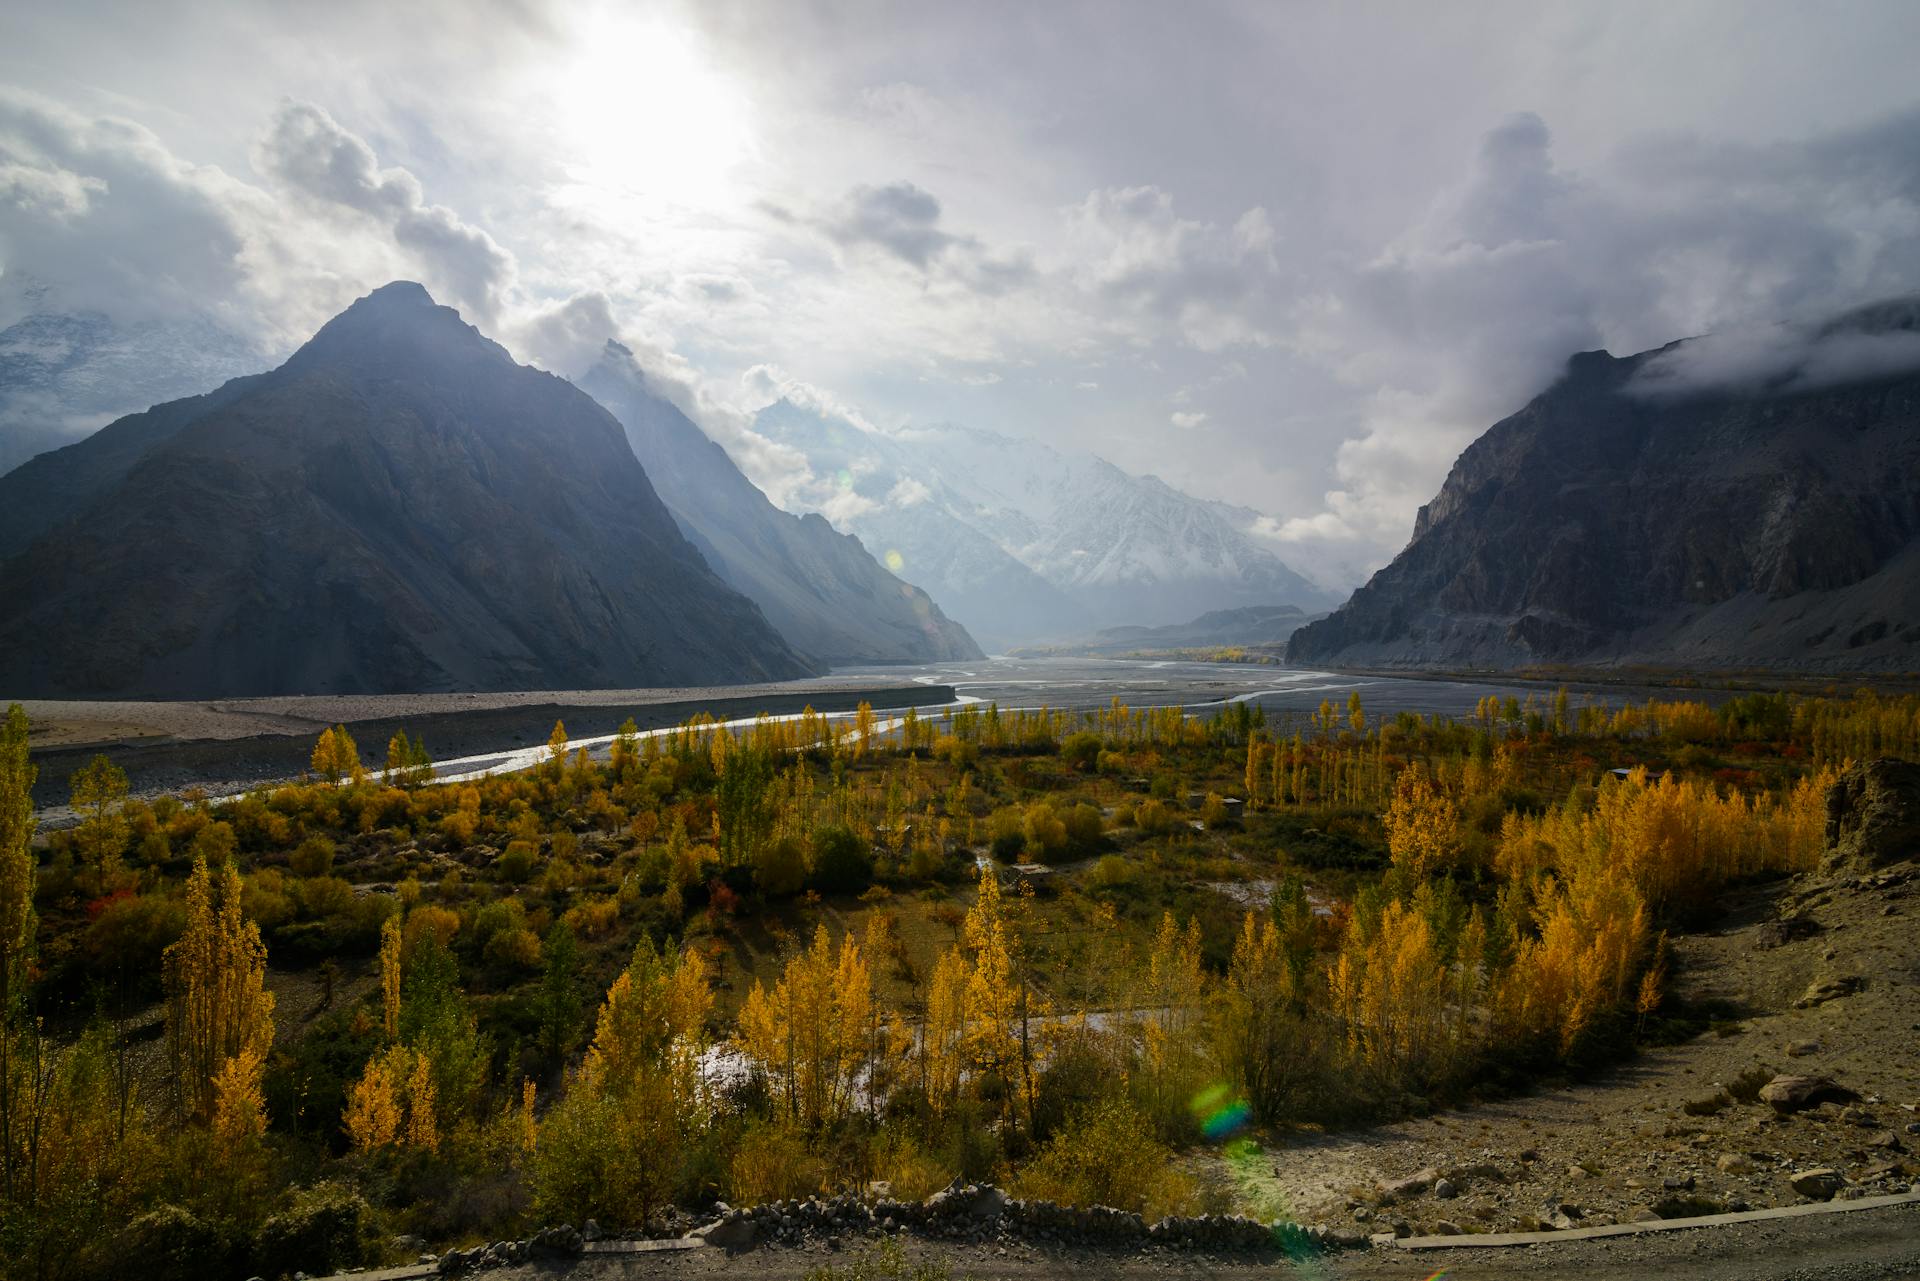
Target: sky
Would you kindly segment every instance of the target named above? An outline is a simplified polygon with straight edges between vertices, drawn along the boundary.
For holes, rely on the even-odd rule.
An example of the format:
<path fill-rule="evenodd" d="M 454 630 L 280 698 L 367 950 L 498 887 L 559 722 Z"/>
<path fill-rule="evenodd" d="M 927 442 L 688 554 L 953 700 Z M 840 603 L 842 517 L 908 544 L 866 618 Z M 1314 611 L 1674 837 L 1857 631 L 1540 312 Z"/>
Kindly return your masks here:
<path fill-rule="evenodd" d="M 780 394 L 806 397 L 882 429 L 951 421 L 1096 453 L 1199 495 L 1252 507 L 1282 557 L 1330 586 L 1349 586 L 1398 550 L 1464 444 L 1548 385 L 1573 351 L 1628 353 L 1711 331 L 1742 353 L 1773 351 L 1778 327 L 1920 288 L 1920 4 L 1856 2 L 1522 3 L 822 3 L 249 3 L 69 0 L 0 16 L 0 272 L 119 318 L 206 314 L 284 353 L 356 296 L 392 278 L 414 278 L 523 358 L 568 374 L 616 334 L 777 501 L 798 502 L 812 482 L 803 460 L 753 435 L 751 413 Z"/>

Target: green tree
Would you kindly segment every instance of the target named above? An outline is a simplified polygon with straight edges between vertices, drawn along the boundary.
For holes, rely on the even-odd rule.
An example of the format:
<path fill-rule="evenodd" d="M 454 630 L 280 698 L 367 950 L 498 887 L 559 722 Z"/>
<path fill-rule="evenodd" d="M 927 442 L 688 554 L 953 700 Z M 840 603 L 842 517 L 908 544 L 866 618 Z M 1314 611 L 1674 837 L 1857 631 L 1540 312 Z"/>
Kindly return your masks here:
<path fill-rule="evenodd" d="M 96 881 L 96 889 L 105 890 L 116 872 L 130 835 L 130 829 L 122 808 L 129 790 L 127 775 L 105 755 L 96 755 L 87 766 L 74 772 L 70 778 L 72 809 L 83 817 L 74 834 L 75 842 Z"/>
<path fill-rule="evenodd" d="M 537 1000 L 541 1049 L 549 1060 L 556 1062 L 563 1058 L 579 1028 L 584 1010 L 577 982 L 581 969 L 580 955 L 573 929 L 564 919 L 549 928 L 543 947 L 543 972 Z"/>

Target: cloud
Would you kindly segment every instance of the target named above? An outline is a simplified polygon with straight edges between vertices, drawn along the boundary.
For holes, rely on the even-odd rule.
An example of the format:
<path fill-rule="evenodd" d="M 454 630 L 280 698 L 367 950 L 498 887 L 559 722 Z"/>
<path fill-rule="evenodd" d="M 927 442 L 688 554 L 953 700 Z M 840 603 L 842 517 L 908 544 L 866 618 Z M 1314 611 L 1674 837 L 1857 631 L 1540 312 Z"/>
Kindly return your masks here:
<path fill-rule="evenodd" d="M 1873 307 L 1823 326 L 1787 324 L 1739 327 L 1681 342 L 1650 358 L 1635 374 L 1628 391 L 1655 400 L 1714 393 L 1791 393 L 1905 374 L 1920 368 L 1920 299 Z"/>
<path fill-rule="evenodd" d="M 1118 303 L 1169 328 L 1187 344 L 1204 351 L 1270 344 L 1272 290 L 1278 283 L 1276 237 L 1269 215 L 1263 207 L 1248 208 L 1229 228 L 1178 216 L 1171 193 L 1154 186 L 1097 189 L 1064 214 L 1076 252 L 1076 275 L 1081 286 L 1110 305 Z"/>
<path fill-rule="evenodd" d="M 928 501 L 932 495 L 931 490 L 923 483 L 913 477 L 901 477 L 888 492 L 886 499 L 887 505 L 901 509 L 908 508 Z"/>
<path fill-rule="evenodd" d="M 1195 411 L 1176 411 L 1170 415 L 1170 420 L 1174 426 L 1183 429 L 1194 429 L 1207 422 L 1208 416 L 1205 412 Z"/>
<path fill-rule="evenodd" d="M 1353 426 L 1336 452 L 1322 506 L 1282 523 L 1283 536 L 1354 564 L 1379 563 L 1410 526 L 1413 512 L 1436 491 L 1459 447 L 1553 382 L 1571 353 L 1603 347 L 1621 354 L 1656 348 L 1680 334 L 1715 332 L 1651 363 L 1642 385 L 1649 393 L 1779 378 L 1799 387 L 1907 361 L 1912 345 L 1903 337 L 1809 339 L 1803 329 L 1777 327 L 1782 318 L 1824 319 L 1864 296 L 1920 287 L 1920 112 L 1903 115 L 1901 129 L 1884 125 L 1765 146 L 1714 144 L 1678 137 L 1636 141 L 1587 174 L 1567 171 L 1554 160 L 1552 135 L 1541 117 L 1528 113 L 1507 118 L 1485 133 L 1465 175 L 1374 254 L 1337 270 L 1295 308 L 1285 341 L 1361 396 Z"/>
<path fill-rule="evenodd" d="M 269 203 L 218 169 L 180 162 L 150 130 L 126 120 L 84 117 L 36 96 L 0 89 L 0 260 L 10 277 L 22 275 L 57 291 L 61 305 L 74 310 L 110 311 L 123 316 L 173 313 L 209 307 L 246 289 L 250 257 L 272 217 Z"/>
<path fill-rule="evenodd" d="M 849 193 L 839 210 L 824 223 L 828 235 L 843 246 L 866 244 L 878 247 L 922 271 L 960 240 L 938 227 L 942 209 L 936 197 L 909 182 L 898 182 L 879 187 L 861 186 Z"/>
<path fill-rule="evenodd" d="M 453 299 L 464 311 L 486 323 L 500 316 L 504 292 L 514 273 L 513 259 L 486 231 L 467 223 L 447 207 L 426 202 L 421 181 L 405 168 L 379 166 L 373 150 L 364 140 L 339 125 L 325 110 L 308 102 L 284 102 L 255 151 L 255 166 L 287 190 L 320 205 L 359 213 L 381 226 L 423 265 L 430 289 Z"/>

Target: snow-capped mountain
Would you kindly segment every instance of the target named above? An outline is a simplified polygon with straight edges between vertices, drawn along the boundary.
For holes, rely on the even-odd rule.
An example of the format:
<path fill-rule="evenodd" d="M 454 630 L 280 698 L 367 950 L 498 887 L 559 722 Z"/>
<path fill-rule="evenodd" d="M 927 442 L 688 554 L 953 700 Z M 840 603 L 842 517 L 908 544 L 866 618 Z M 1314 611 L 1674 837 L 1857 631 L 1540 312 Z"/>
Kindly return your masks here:
<path fill-rule="evenodd" d="M 1333 604 L 1330 595 L 1291 569 L 1252 532 L 1258 512 L 1188 495 L 1151 476 L 1135 476 L 1099 458 L 976 429 L 945 425 L 880 432 L 783 400 L 759 412 L 757 431 L 804 454 L 814 476 L 836 480 L 788 500 L 822 512 L 931 593 L 941 607 L 992 646 L 1057 637 L 1117 624 L 1159 625 L 1184 621 L 1206 611 L 1248 605 L 1294 604 L 1310 610 Z"/>
<path fill-rule="evenodd" d="M 209 319 L 198 317 L 118 321 L 96 311 L 63 311 L 44 288 L 32 288 L 14 296 L 8 311 L 20 317 L 0 330 L 0 475 L 37 454 L 75 442 L 110 421 L 157 404 L 207 390 L 267 363 L 267 354 Z"/>

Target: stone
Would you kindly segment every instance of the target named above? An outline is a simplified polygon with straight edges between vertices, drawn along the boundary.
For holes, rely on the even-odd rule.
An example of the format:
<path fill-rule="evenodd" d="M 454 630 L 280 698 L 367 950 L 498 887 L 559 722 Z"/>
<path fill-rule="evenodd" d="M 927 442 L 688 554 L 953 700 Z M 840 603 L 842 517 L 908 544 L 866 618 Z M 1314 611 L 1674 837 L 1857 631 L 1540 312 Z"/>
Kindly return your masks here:
<path fill-rule="evenodd" d="M 1663 1188 L 1668 1191 L 1694 1191 L 1696 1181 L 1691 1175 L 1687 1176 L 1669 1176 L 1663 1180 Z"/>
<path fill-rule="evenodd" d="M 1861 981 L 1857 976 L 1834 976 L 1822 978 L 1816 978 L 1809 986 L 1805 993 L 1796 1003 L 1797 1008 L 1812 1008 L 1828 1002 L 1851 996 L 1860 989 Z"/>
<path fill-rule="evenodd" d="M 1782 1075 L 1775 1077 L 1760 1089 L 1759 1098 L 1780 1113 L 1792 1113 L 1827 1103 L 1845 1104 L 1857 1102 L 1860 1098 L 1855 1092 L 1839 1085 L 1829 1078 L 1803 1075 Z"/>
<path fill-rule="evenodd" d="M 689 1238 L 703 1240 L 709 1245 L 732 1251 L 747 1250 L 757 1243 L 760 1225 L 750 1217 L 730 1214 L 686 1234 Z"/>
<path fill-rule="evenodd" d="M 1832 1200 L 1846 1185 L 1846 1179 L 1838 1170 L 1822 1167 L 1801 1172 L 1791 1177 L 1790 1184 L 1796 1193 L 1809 1199 L 1821 1201 Z"/>
<path fill-rule="evenodd" d="M 1627 1221 L 1634 1223 L 1656 1222 L 1661 1220 L 1662 1216 L 1656 1211 L 1649 1207 L 1640 1207 L 1635 1209 L 1628 1214 Z"/>
<path fill-rule="evenodd" d="M 1884 1130 L 1870 1136 L 1865 1140 L 1866 1146 L 1901 1152 L 1905 1150 L 1904 1145 L 1899 1136 L 1891 1130 Z"/>
<path fill-rule="evenodd" d="M 1460 1189 L 1450 1180 L 1442 1177 L 1433 1185 L 1433 1193 L 1436 1198 L 1443 1199 L 1454 1199 L 1458 1194 Z"/>
<path fill-rule="evenodd" d="M 1864 1127 L 1875 1125 L 1876 1120 L 1873 1114 L 1860 1107 L 1850 1106 L 1842 1109 L 1840 1119 L 1842 1123 Z"/>
<path fill-rule="evenodd" d="M 1440 1220 L 1435 1222 L 1433 1226 L 1434 1234 L 1445 1236 L 1456 1236 L 1462 1234 L 1462 1230 L 1458 1224 L 1448 1220 Z"/>
<path fill-rule="evenodd" d="M 1809 1057 L 1820 1052 L 1823 1047 L 1818 1040 L 1799 1040 L 1787 1043 L 1784 1048 L 1787 1055 L 1793 1058 Z"/>
<path fill-rule="evenodd" d="M 1417 1196 L 1429 1190 L 1440 1178 L 1438 1171 L 1432 1167 L 1427 1167 L 1407 1177 L 1381 1185 L 1382 1194 L 1395 1199 L 1402 1199 Z"/>
<path fill-rule="evenodd" d="M 1716 1162 L 1716 1168 L 1723 1173 L 1737 1175 L 1752 1174 L 1755 1165 L 1747 1156 L 1735 1153 L 1728 1153 L 1720 1156 Z"/>
<path fill-rule="evenodd" d="M 1853 765 L 1838 778 L 1827 793 L 1826 868 L 1830 871 L 1868 872 L 1920 855 L 1920 764 L 1883 757 Z"/>

